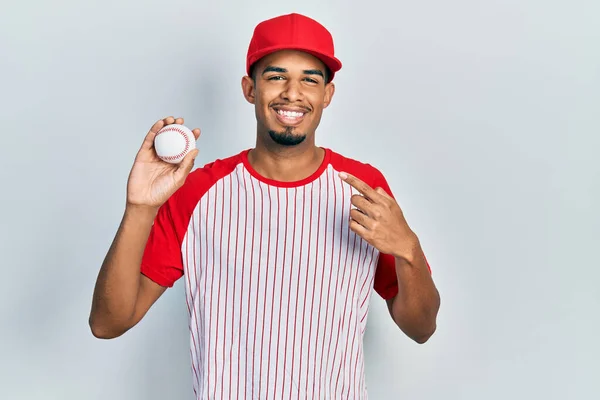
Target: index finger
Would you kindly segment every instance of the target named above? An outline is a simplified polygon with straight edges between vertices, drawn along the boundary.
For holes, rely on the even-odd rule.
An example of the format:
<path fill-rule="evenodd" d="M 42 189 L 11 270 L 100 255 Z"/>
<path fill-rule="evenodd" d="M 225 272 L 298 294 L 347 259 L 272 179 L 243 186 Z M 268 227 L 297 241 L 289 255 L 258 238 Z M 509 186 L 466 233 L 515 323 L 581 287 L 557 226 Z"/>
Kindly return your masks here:
<path fill-rule="evenodd" d="M 354 176 L 344 172 L 339 173 L 340 178 L 349 184 L 356 189 L 367 198 L 371 200 L 375 200 L 379 199 L 383 196 L 376 191 L 366 183 Z"/>

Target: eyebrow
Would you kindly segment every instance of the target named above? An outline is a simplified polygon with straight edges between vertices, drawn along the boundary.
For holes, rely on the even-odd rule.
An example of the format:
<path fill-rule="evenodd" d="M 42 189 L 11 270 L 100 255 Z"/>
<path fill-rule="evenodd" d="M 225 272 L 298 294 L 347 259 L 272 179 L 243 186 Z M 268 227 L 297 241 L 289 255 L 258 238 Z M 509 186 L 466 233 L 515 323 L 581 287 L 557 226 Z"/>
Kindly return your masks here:
<path fill-rule="evenodd" d="M 324 78 L 324 73 L 320 70 L 316 69 L 312 69 L 310 70 L 304 70 L 303 73 L 309 75 L 318 75 Z"/>
<path fill-rule="evenodd" d="M 262 73 L 263 75 L 268 72 L 288 73 L 287 69 L 279 67 L 273 66 L 266 66 Z M 310 69 L 308 70 L 303 70 L 303 73 L 307 75 L 318 75 L 324 78 L 324 74 L 321 70 L 317 69 Z"/>

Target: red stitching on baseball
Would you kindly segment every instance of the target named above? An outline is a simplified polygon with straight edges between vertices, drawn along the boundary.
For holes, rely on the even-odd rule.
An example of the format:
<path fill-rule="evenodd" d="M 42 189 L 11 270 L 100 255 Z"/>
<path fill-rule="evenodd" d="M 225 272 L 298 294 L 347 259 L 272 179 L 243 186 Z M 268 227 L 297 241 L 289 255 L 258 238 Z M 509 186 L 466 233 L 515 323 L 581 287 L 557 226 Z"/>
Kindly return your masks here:
<path fill-rule="evenodd" d="M 185 132 L 181 129 L 177 127 L 169 126 L 167 126 L 159 131 L 156 136 L 156 137 L 163 133 L 171 131 L 177 132 L 181 134 L 184 138 L 185 140 L 185 147 L 183 151 L 176 155 L 172 156 L 163 156 L 162 159 L 167 160 L 175 160 L 185 155 L 185 154 L 188 150 L 190 146 L 190 141 L 188 137 Z"/>

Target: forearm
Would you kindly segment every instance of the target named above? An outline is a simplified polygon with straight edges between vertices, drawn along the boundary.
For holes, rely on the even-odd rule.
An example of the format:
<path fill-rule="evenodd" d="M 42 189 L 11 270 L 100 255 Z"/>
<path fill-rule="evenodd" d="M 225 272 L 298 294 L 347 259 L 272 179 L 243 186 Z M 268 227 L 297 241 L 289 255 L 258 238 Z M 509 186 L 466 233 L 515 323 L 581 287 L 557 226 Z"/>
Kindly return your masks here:
<path fill-rule="evenodd" d="M 115 331 L 119 333 L 128 328 L 135 313 L 136 303 L 140 286 L 140 266 L 144 250 L 156 213 L 156 209 L 136 207 L 127 207 L 120 225 L 112 244 L 100 269 L 95 288 L 90 316 L 90 325 L 95 335 L 100 336 L 113 336 Z"/>
<path fill-rule="evenodd" d="M 416 245 L 410 256 L 396 257 L 396 269 L 398 284 L 398 293 L 391 304 L 390 311 L 395 322 L 407 336 L 419 343 L 424 343 L 436 331 L 436 319 L 440 304 L 440 297 L 433 281 L 424 255 L 419 246 Z"/>

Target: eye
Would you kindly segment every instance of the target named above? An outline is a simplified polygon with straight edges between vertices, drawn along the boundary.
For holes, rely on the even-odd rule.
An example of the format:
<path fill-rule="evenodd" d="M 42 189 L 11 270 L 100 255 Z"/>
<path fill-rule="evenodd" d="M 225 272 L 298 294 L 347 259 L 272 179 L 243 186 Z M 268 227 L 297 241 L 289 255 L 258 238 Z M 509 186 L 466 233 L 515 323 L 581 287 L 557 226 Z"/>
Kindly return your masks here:
<path fill-rule="evenodd" d="M 317 84 L 318 82 L 318 81 L 312 78 L 305 78 L 305 80 L 311 83 Z"/>
<path fill-rule="evenodd" d="M 269 80 L 281 80 L 285 78 L 282 76 L 272 76 L 267 79 Z"/>

